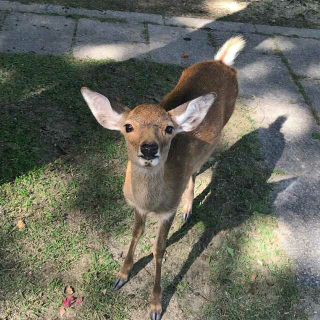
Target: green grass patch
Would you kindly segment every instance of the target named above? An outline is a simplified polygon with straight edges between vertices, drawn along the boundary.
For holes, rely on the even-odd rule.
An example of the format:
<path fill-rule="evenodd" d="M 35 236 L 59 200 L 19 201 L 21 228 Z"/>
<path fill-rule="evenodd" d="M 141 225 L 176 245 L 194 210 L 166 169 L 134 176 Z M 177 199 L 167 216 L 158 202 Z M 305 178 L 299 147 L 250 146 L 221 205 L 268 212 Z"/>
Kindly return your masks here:
<path fill-rule="evenodd" d="M 312 133 L 312 139 L 320 140 L 320 133 Z"/>
<path fill-rule="evenodd" d="M 136 309 L 147 309 L 151 287 L 146 286 L 146 281 L 152 282 L 153 275 L 139 274 L 120 292 L 111 291 L 112 283 L 123 259 L 123 253 L 130 238 L 131 210 L 125 203 L 122 193 L 126 156 L 125 145 L 119 134 L 104 130 L 94 120 L 80 94 L 80 87 L 87 86 L 109 97 L 113 104 L 120 103 L 130 108 L 143 102 L 154 103 L 174 87 L 182 70 L 178 67 L 131 60 L 126 62 L 94 61 L 82 61 L 66 58 L 22 54 L 16 55 L 0 54 L 0 92 L 2 128 L 0 135 L 1 150 L 0 199 L 0 319 L 54 319 L 58 317 L 65 286 L 72 285 L 75 297 L 85 297 L 81 304 L 68 309 L 65 317 L 77 319 L 132 319 Z M 204 319 L 285 319 L 288 313 L 292 319 L 303 319 L 303 314 L 298 308 L 299 296 L 291 263 L 282 250 L 276 233 L 277 225 L 271 208 L 270 195 L 272 170 L 265 168 L 259 148 L 255 126 L 245 106 L 239 102 L 234 115 L 226 129 L 217 153 L 213 156 L 197 178 L 197 194 L 194 205 L 194 215 L 189 225 L 182 227 L 177 217 L 171 231 L 164 270 L 163 283 L 165 300 L 171 309 L 170 299 L 176 294 L 179 310 L 187 317 L 197 310 L 195 315 Z M 147 225 L 146 235 L 138 245 L 137 254 L 138 259 L 150 254 L 157 224 L 150 220 Z M 134 295 L 126 290 L 132 286 L 137 286 Z M 16 226 L 20 220 L 26 225 L 22 228 Z M 209 294 L 203 293 L 201 288 L 208 288 Z M 202 279 L 192 274 L 203 274 Z"/>

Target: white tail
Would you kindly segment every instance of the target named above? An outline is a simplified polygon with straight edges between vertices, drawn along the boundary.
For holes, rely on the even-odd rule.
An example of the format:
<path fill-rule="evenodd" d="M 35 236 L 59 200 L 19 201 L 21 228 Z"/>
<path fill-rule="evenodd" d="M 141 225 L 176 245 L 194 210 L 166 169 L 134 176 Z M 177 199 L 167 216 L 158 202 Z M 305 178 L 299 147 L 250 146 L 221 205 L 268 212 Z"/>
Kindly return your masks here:
<path fill-rule="evenodd" d="M 213 152 L 221 134 L 223 128 L 233 113 L 236 99 L 238 94 L 237 71 L 230 67 L 239 52 L 244 46 L 245 42 L 241 37 L 234 37 L 225 43 L 216 55 L 215 59 L 195 64 L 184 71 L 177 85 L 158 105 L 144 104 L 138 106 L 132 110 L 114 110 L 107 98 L 86 88 L 82 88 L 82 94 L 99 123 L 106 128 L 113 130 L 118 130 L 125 136 L 129 158 L 124 187 L 124 194 L 127 202 L 135 208 L 133 231 L 133 235 L 126 258 L 114 285 L 115 289 L 119 289 L 128 281 L 133 265 L 135 248 L 139 239 L 143 234 L 147 215 L 152 212 L 158 219 L 159 225 L 158 234 L 154 242 L 155 280 L 152 294 L 151 311 L 151 319 L 160 320 L 162 315 L 160 282 L 162 260 L 166 247 L 167 236 L 183 193 L 185 197 L 183 201 L 183 218 L 185 222 L 191 218 L 196 174 Z"/>
<path fill-rule="evenodd" d="M 224 63 L 229 66 L 233 65 L 235 59 L 241 50 L 244 48 L 245 44 L 245 40 L 240 36 L 236 36 L 229 39 L 219 50 L 215 56 L 214 60 L 218 61 L 222 61 Z"/>

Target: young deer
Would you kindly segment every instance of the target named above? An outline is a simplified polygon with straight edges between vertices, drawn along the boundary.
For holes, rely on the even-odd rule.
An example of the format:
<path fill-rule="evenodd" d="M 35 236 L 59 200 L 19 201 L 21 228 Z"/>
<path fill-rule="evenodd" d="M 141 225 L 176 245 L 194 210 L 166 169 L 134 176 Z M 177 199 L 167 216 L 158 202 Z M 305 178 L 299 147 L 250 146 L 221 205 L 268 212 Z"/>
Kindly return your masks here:
<path fill-rule="evenodd" d="M 184 191 L 183 218 L 186 222 L 190 218 L 194 196 L 194 186 L 196 174 L 214 150 L 222 130 L 234 111 L 234 107 L 238 92 L 238 88 L 236 71 L 231 66 L 235 58 L 244 46 L 245 42 L 241 37 L 233 37 L 226 42 L 218 52 L 213 60 L 197 63 L 184 71 L 176 87 L 158 105 L 146 104 L 139 105 L 132 110 L 127 109 L 117 110 L 112 108 L 108 99 L 102 95 L 84 88 L 80 91 L 96 119 L 104 128 L 120 131 L 125 137 L 129 159 L 123 191 L 127 202 L 135 208 L 132 240 L 122 268 L 118 274 L 114 287 L 119 290 L 127 281 L 133 265 L 134 252 L 138 241 L 144 231 L 147 214 L 152 212 L 158 219 L 158 233 L 154 244 L 155 278 L 152 295 L 150 316 L 152 320 L 160 320 L 162 315 L 160 282 L 162 259 L 165 251 L 167 236 Z"/>

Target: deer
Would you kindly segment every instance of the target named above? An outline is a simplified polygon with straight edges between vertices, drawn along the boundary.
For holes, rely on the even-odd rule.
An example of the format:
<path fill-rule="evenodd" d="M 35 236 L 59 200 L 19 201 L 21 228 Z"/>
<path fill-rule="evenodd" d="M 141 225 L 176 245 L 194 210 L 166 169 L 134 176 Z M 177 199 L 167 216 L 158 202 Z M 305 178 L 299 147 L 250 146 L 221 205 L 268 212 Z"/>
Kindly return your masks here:
<path fill-rule="evenodd" d="M 158 229 L 153 248 L 153 256 L 155 268 L 155 278 L 151 297 L 150 314 L 151 320 L 158 320 L 162 319 L 161 292 L 161 270 L 163 257 L 166 249 L 166 243 L 169 231 L 183 195 L 182 212 L 183 223 L 188 223 L 191 217 L 196 175 L 202 166 L 209 158 L 213 152 L 219 140 L 222 130 L 229 120 L 234 111 L 238 90 L 237 71 L 232 67 L 234 60 L 245 45 L 245 41 L 240 35 L 229 39 L 218 51 L 214 59 L 197 63 L 187 68 L 182 74 L 175 88 L 162 99 L 159 104 L 142 104 L 130 109 L 120 106 L 112 107 L 108 98 L 85 87 L 81 89 L 82 95 L 99 124 L 108 129 L 120 131 L 125 138 L 128 157 L 123 193 L 128 204 L 134 208 L 134 217 L 131 242 L 123 264 L 118 274 L 113 289 L 118 290 L 127 282 L 134 263 L 134 253 L 139 239 L 144 233 L 146 218 L 150 214 L 156 217 L 158 221 Z"/>

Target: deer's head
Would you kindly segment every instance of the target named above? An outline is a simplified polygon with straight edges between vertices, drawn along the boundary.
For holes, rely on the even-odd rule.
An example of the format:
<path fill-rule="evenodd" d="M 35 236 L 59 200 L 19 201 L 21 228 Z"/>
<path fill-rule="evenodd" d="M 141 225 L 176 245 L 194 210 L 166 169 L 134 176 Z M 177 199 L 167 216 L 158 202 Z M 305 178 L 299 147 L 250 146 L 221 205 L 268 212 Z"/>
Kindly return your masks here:
<path fill-rule="evenodd" d="M 168 112 L 158 105 L 148 104 L 139 105 L 132 110 L 126 109 L 112 108 L 109 100 L 104 96 L 87 88 L 82 88 L 81 92 L 84 98 L 96 119 L 102 126 L 108 129 L 121 131 L 125 138 L 127 146 L 129 160 L 142 167 L 155 167 L 163 165 L 167 158 L 171 142 L 174 136 L 181 132 L 187 132 L 195 130 L 202 121 L 215 100 L 215 93 L 207 94 L 183 104 Z"/>

